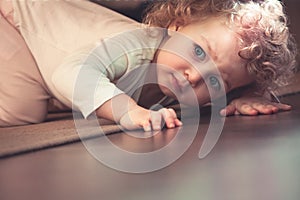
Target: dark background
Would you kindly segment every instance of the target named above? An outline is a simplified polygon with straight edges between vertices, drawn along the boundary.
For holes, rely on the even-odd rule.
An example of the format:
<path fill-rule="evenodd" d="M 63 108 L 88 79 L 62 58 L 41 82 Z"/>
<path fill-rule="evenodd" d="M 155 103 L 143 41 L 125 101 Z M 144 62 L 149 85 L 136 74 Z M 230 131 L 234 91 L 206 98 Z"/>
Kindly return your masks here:
<path fill-rule="evenodd" d="M 289 18 L 290 28 L 291 32 L 294 36 L 296 40 L 298 45 L 298 50 L 300 47 L 300 22 L 299 24 L 300 15 L 299 10 L 300 12 L 300 1 L 298 0 L 286 0 L 282 2 L 284 2 L 286 11 Z M 300 60 L 299 51 L 298 53 L 297 61 L 298 63 L 298 72 L 299 70 L 299 66 Z"/>

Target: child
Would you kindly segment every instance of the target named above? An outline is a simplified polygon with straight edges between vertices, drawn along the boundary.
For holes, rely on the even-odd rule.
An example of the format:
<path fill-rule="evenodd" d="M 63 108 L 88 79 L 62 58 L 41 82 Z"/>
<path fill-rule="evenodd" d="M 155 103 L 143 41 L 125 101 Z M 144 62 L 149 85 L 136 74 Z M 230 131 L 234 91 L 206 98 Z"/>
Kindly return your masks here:
<path fill-rule="evenodd" d="M 152 112 L 138 105 L 135 100 L 126 94 L 114 84 L 134 67 L 152 63 L 157 63 L 157 79 L 163 95 L 178 98 L 185 103 L 190 104 L 186 91 L 194 93 L 201 106 L 211 101 L 209 90 L 221 91 L 223 83 L 227 92 L 258 82 L 268 90 L 274 82 L 281 84 L 281 78 L 292 72 L 296 52 L 286 25 L 286 18 L 282 10 L 282 5 L 276 0 L 268 0 L 261 3 L 252 2 L 240 3 L 231 1 L 191 0 L 183 1 L 177 0 L 157 1 L 147 15 L 145 22 L 151 26 L 165 27 L 169 30 L 158 29 L 152 37 L 147 34 L 147 29 L 141 29 L 141 24 L 88 1 L 11 1 L 1 0 L 1 32 L 1 54 L 1 65 L 0 106 L 0 126 L 8 126 L 42 122 L 46 117 L 48 100 L 53 97 L 68 107 L 78 110 L 87 118 L 94 111 L 97 116 L 113 120 L 128 129 L 142 128 L 146 130 L 161 129 L 161 121 L 164 120 L 168 129 L 182 124 L 172 108 L 163 108 L 156 112 Z M 279 109 L 289 110 L 290 106 L 283 104 L 270 102 L 260 97 L 244 96 L 232 101 L 220 114 L 227 115 L 238 113 L 250 115 L 276 113 Z M 129 34 L 113 37 L 111 41 L 103 38 L 127 30 Z M 211 73 L 211 65 L 216 66 L 220 74 Z M 186 56 L 198 59 L 195 66 L 190 63 L 191 59 Z M 185 56 L 178 56 L 178 50 L 182 49 Z M 123 55 L 115 60 L 110 55 Z M 193 56 L 187 54 L 186 51 L 193 51 Z M 213 64 L 202 67 L 204 62 Z M 85 46 L 92 42 L 96 45 Z M 89 105 L 92 98 L 93 104 Z M 135 51 L 131 52 L 132 47 Z"/>

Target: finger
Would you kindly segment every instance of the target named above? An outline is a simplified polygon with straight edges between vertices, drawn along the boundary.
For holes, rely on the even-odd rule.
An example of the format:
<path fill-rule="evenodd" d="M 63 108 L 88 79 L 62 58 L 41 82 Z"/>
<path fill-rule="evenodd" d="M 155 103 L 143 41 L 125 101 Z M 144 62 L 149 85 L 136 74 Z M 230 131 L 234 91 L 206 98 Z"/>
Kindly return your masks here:
<path fill-rule="evenodd" d="M 237 110 L 235 110 L 234 115 L 241 115 L 241 113 Z"/>
<path fill-rule="evenodd" d="M 150 114 L 150 119 L 152 130 L 161 130 L 162 124 L 162 116 L 160 112 L 155 111 L 151 111 Z"/>
<path fill-rule="evenodd" d="M 255 103 L 251 106 L 261 114 L 272 114 L 278 112 L 278 108 L 274 106 L 271 104 L 269 104 Z"/>
<path fill-rule="evenodd" d="M 279 110 L 283 110 L 286 111 L 291 110 L 292 107 L 290 105 L 278 103 L 274 103 L 270 104 L 265 104 L 267 105 L 260 104 L 254 105 L 252 106 L 260 112 L 260 113 L 265 114 L 270 114 L 279 112 Z"/>
<path fill-rule="evenodd" d="M 273 103 L 270 105 L 271 104 L 267 105 L 268 108 L 272 110 L 273 113 L 276 113 L 280 111 L 280 110 L 284 111 L 288 111 L 292 109 L 292 106 L 291 106 L 287 104 L 277 103 Z"/>
<path fill-rule="evenodd" d="M 277 103 L 274 105 L 281 110 L 287 111 L 292 109 L 292 106 L 287 104 Z"/>
<path fill-rule="evenodd" d="M 259 113 L 258 111 L 251 106 L 247 104 L 243 104 L 237 107 L 237 111 L 241 114 L 246 115 L 255 116 L 253 115 L 258 115 Z"/>
<path fill-rule="evenodd" d="M 146 132 L 150 132 L 152 130 L 151 127 L 150 123 L 147 125 L 143 125 L 143 130 Z"/>
<path fill-rule="evenodd" d="M 278 106 L 272 105 L 267 105 L 269 108 L 270 109 L 272 110 L 272 113 L 276 113 L 279 112 L 280 108 L 276 107 Z"/>
<path fill-rule="evenodd" d="M 169 111 L 174 118 L 175 127 L 176 126 L 182 126 L 183 125 L 181 121 L 177 118 L 177 115 L 174 109 L 170 108 L 168 108 Z"/>
<path fill-rule="evenodd" d="M 164 109 L 162 110 L 163 114 L 163 115 L 166 125 L 167 128 L 174 128 L 175 126 L 175 120 L 177 117 L 175 112 L 172 112 L 173 109 Z"/>
<path fill-rule="evenodd" d="M 220 115 L 225 117 L 226 116 L 234 115 L 236 110 L 235 106 L 234 104 L 230 104 L 228 105 L 220 111 Z"/>
<path fill-rule="evenodd" d="M 183 124 L 180 120 L 176 118 L 175 121 L 175 125 L 178 126 L 182 126 Z"/>
<path fill-rule="evenodd" d="M 176 113 L 174 112 L 173 114 L 172 109 L 168 109 L 164 108 L 162 109 L 160 109 L 159 112 L 161 113 L 166 124 L 166 127 L 169 128 L 174 128 L 175 126 L 175 119 L 177 119 Z"/>

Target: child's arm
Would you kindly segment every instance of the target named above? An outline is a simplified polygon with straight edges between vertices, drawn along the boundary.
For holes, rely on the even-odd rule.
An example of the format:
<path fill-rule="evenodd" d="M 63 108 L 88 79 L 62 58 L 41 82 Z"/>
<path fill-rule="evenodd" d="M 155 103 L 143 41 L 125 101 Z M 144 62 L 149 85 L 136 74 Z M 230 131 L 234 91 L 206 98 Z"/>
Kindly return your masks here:
<path fill-rule="evenodd" d="M 140 106 L 136 104 L 134 100 L 125 94 L 120 94 L 107 101 L 99 107 L 96 111 L 96 115 L 99 117 L 108 119 L 114 121 L 118 123 L 123 127 L 127 129 L 137 129 L 142 128 L 146 131 L 155 130 L 160 130 L 165 122 L 167 128 L 173 128 L 177 126 L 181 126 L 182 124 L 180 120 L 178 119 L 174 110 L 170 108 L 163 108 L 158 111 L 151 111 Z"/>
<path fill-rule="evenodd" d="M 134 100 L 123 92 L 125 86 L 121 84 L 117 86 L 116 83 L 120 83 L 118 80 L 125 77 L 131 69 L 130 67 L 140 66 L 143 61 L 152 60 L 154 53 L 146 53 L 150 51 L 155 51 L 154 44 L 146 42 L 151 40 L 146 38 L 146 31 L 138 30 L 115 36 L 107 40 L 103 40 L 98 44 L 92 45 L 82 49 L 68 57 L 62 65 L 57 68 L 52 76 L 52 81 L 57 91 L 66 101 L 68 105 L 74 109 L 81 112 L 85 118 L 95 111 L 98 117 L 109 119 L 121 124 L 125 129 L 133 129 L 142 128 L 147 131 L 152 129 L 156 130 L 161 128 L 161 123 L 165 122 L 167 128 L 172 128 L 181 125 L 173 109 L 164 108 L 158 111 L 151 111 L 137 105 Z M 131 85 L 135 83 L 135 79 L 140 79 L 136 76 L 130 81 Z M 159 45 L 159 40 L 153 38 Z"/>

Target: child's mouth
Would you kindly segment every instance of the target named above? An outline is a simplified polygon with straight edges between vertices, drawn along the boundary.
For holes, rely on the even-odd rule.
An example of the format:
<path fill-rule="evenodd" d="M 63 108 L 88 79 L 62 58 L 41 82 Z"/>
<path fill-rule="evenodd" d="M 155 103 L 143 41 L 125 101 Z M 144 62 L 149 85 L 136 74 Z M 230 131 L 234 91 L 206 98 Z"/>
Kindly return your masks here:
<path fill-rule="evenodd" d="M 171 83 L 173 87 L 173 89 L 174 89 L 176 93 L 182 93 L 182 88 L 178 81 L 178 79 L 173 75 L 175 74 L 172 74 Z"/>

